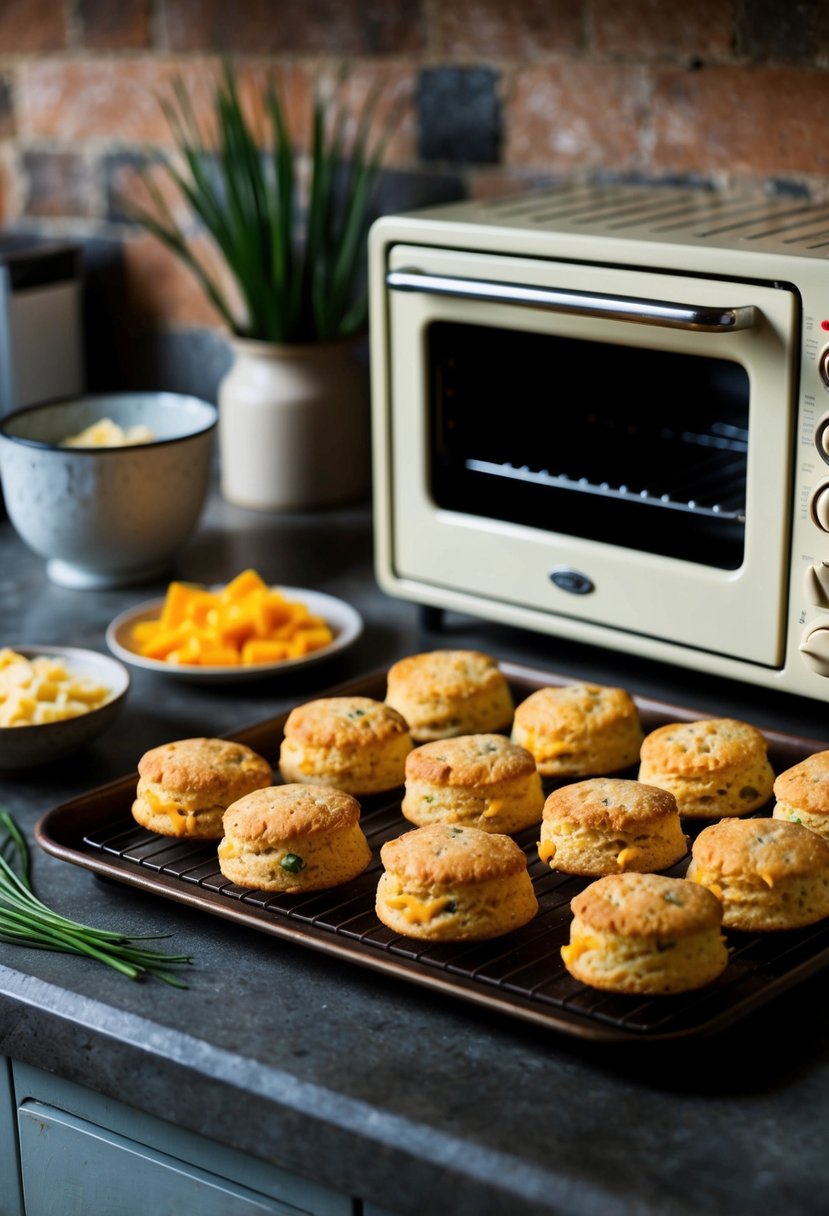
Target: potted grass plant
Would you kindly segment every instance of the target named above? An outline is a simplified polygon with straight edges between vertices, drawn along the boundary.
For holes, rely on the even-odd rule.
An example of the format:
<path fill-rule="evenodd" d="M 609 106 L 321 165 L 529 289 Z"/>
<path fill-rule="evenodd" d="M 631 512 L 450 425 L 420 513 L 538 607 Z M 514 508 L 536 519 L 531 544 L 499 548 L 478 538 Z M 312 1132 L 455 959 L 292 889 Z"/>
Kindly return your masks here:
<path fill-rule="evenodd" d="M 275 86 L 267 84 L 258 99 L 263 121 L 255 127 L 243 103 L 235 70 L 227 60 L 212 92 L 212 137 L 207 140 L 182 81 L 177 81 L 163 107 L 174 139 L 174 155 L 162 154 L 142 172 L 150 206 L 132 209 L 136 219 L 191 270 L 228 329 L 233 363 L 218 388 L 220 474 L 223 497 L 241 506 L 269 510 L 312 508 L 355 499 L 368 491 L 370 463 L 365 266 L 366 241 L 378 171 L 399 110 L 393 112 L 377 129 L 379 88 L 370 91 L 359 110 L 348 107 L 343 77 L 326 96 L 316 91 L 309 116 L 310 138 L 304 169 Z M 174 214 L 157 177 L 159 171 L 184 199 L 190 212 L 215 245 L 227 273 L 221 279 L 209 269 Z"/>

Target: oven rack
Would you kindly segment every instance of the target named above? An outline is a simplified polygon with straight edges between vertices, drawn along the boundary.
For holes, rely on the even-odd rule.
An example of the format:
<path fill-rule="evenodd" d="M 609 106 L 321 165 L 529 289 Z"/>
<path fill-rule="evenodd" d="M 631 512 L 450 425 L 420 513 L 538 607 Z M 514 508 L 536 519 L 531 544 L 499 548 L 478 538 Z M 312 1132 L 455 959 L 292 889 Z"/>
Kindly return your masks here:
<path fill-rule="evenodd" d="M 465 467 L 468 471 L 542 486 L 587 494 L 722 520 L 744 523 L 746 482 L 745 461 L 715 458 L 695 468 L 684 468 L 682 483 L 673 485 L 665 483 L 654 488 L 632 486 L 626 483 L 612 485 L 607 481 L 596 482 L 585 476 L 572 477 L 564 473 L 555 474 L 546 469 L 534 469 L 527 465 L 518 466 L 508 461 L 498 462 L 474 458 L 465 459 Z M 694 486 L 694 497 L 680 497 L 683 487 Z"/>

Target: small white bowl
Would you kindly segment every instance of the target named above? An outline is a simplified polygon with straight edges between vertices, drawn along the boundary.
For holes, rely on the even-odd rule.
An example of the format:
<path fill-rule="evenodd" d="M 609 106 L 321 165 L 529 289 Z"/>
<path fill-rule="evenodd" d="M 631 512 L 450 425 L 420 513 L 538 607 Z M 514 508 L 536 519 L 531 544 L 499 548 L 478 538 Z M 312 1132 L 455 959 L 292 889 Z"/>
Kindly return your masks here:
<path fill-rule="evenodd" d="M 235 683 L 277 677 L 285 673 L 295 673 L 296 668 L 328 658 L 352 645 L 361 635 L 364 627 L 362 616 L 349 604 L 331 595 L 305 588 L 280 586 L 275 588 L 289 599 L 303 602 L 312 614 L 323 617 L 334 635 L 331 643 L 301 657 L 247 666 L 200 666 L 170 663 L 142 656 L 133 648 L 132 631 L 136 623 L 159 618 L 165 601 L 161 598 L 140 604 L 118 615 L 106 629 L 106 641 L 112 653 L 128 664 L 165 676 L 196 683 Z"/>
<path fill-rule="evenodd" d="M 42 655 L 61 659 L 69 671 L 110 689 L 109 698 L 98 708 L 58 722 L 35 725 L 0 727 L 0 770 L 10 770 L 28 768 L 64 758 L 85 746 L 109 727 L 121 709 L 130 686 L 130 677 L 127 668 L 118 660 L 97 652 L 78 648 L 55 646 L 27 646 L 12 644 L 10 648 L 29 659 Z"/>
<path fill-rule="evenodd" d="M 0 474 L 7 513 L 21 540 L 46 560 L 49 579 L 68 588 L 96 588 L 122 586 L 154 579 L 165 572 L 198 521 L 208 490 L 217 407 L 198 398 L 172 393 L 147 392 L 92 395 L 26 407 L 0 418 Z M 62 442 L 106 417 L 123 428 L 145 423 L 155 437 L 153 442 L 117 447 L 63 447 Z"/>

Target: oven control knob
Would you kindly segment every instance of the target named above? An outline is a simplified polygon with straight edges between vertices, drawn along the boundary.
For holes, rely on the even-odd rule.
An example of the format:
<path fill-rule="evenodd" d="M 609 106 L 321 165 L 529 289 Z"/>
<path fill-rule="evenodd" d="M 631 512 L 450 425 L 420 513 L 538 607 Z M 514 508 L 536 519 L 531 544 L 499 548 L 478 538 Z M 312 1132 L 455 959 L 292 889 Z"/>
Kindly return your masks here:
<path fill-rule="evenodd" d="M 817 425 L 814 429 L 814 445 L 823 457 L 825 461 L 829 461 L 829 413 L 822 413 L 818 419 Z M 826 386 L 829 388 L 829 381 Z"/>
<path fill-rule="evenodd" d="M 814 487 L 809 500 L 809 512 L 812 522 L 824 532 L 829 532 L 829 481 L 823 481 Z"/>
<path fill-rule="evenodd" d="M 823 562 L 808 567 L 804 580 L 804 597 L 807 603 L 822 608 L 829 608 L 829 562 Z"/>
<path fill-rule="evenodd" d="M 822 621 L 811 621 L 804 630 L 799 647 L 800 653 L 805 664 L 821 676 L 829 676 L 829 617 Z"/>
<path fill-rule="evenodd" d="M 816 447 L 819 453 L 824 460 L 829 462 L 829 412 L 822 415 L 816 425 L 814 438 Z M 826 386 L 829 387 L 829 381 Z"/>
<path fill-rule="evenodd" d="M 818 370 L 821 378 L 828 387 L 829 385 L 829 347 L 825 347 L 820 353 L 818 357 Z"/>

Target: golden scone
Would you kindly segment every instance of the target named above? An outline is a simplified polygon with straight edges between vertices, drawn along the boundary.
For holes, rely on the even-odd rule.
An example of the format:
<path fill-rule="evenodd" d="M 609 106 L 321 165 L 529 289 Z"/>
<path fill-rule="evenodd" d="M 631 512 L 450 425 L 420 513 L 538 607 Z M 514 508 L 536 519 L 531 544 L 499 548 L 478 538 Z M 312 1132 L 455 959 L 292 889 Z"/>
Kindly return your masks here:
<path fill-rule="evenodd" d="M 286 721 L 279 759 L 280 772 L 286 782 L 332 786 L 357 796 L 384 791 L 403 784 L 405 759 L 413 744 L 406 722 L 398 712 L 383 702 L 362 696 L 343 696 L 317 699 L 301 705 L 292 710 Z"/>
<path fill-rule="evenodd" d="M 405 657 L 392 665 L 387 674 L 386 702 L 400 712 L 407 721 L 414 741 L 418 743 L 468 734 L 493 732 L 508 729 L 513 713 L 513 698 L 508 682 L 495 659 L 483 653 L 472 650 L 437 650 Z"/>
<path fill-rule="evenodd" d="M 219 738 L 195 737 L 170 742 L 151 749 L 142 756 L 138 764 L 139 779 L 131 813 L 138 823 L 149 830 L 162 835 L 217 839 L 222 836 L 222 816 L 228 805 L 247 793 L 272 784 L 273 770 L 268 761 L 246 746 Z"/>
<path fill-rule="evenodd" d="M 539 772 L 544 776 L 598 776 L 621 771 L 637 761 L 643 734 L 637 707 L 631 696 L 623 689 L 588 683 L 577 683 L 558 687 L 544 687 L 532 693 L 516 707 L 511 736 L 513 741 L 529 750 L 535 758 Z"/>
<path fill-rule="evenodd" d="M 773 792 L 776 799 L 772 814 L 774 818 L 797 822 L 829 840 L 829 751 L 823 751 L 814 754 L 778 775 L 774 781 Z"/>
<path fill-rule="evenodd" d="M 500 734 L 473 734 L 421 744 L 408 754 L 405 765 L 405 791 L 401 809 L 406 819 L 420 826 L 436 823 L 453 823 L 509 834 L 539 822 L 544 802 L 544 793 L 534 760 L 530 753 Z"/>
<path fill-rule="evenodd" d="M 712 718 L 698 721 L 668 724 L 654 730 L 643 741 L 638 776 L 640 781 L 668 789 L 676 798 L 681 816 L 692 818 L 715 818 L 744 815 L 762 806 L 771 797 L 774 774 L 768 759 L 766 740 L 760 731 L 745 722 L 729 718 Z"/>
<path fill-rule="evenodd" d="M 360 807 L 356 799 L 342 790 L 294 783 L 255 791 L 232 804 L 225 813 L 223 823 L 224 834 L 218 848 L 220 871 L 236 885 L 291 894 L 332 888 L 350 880 L 364 871 L 371 859 L 371 850 L 360 825 Z"/>
<path fill-rule="evenodd" d="M 712 891 L 723 903 L 723 923 L 726 928 L 750 931 L 782 930 L 812 924 L 829 915 L 829 843 L 803 825 L 770 818 L 725 819 L 702 830 L 694 843 L 686 877 Z"/>
<path fill-rule="evenodd" d="M 599 777 L 563 786 L 552 792 L 545 801 L 538 849 L 539 857 L 554 870 L 577 875 L 598 876 L 626 871 L 650 872 L 665 869 L 680 860 L 687 852 L 688 842 L 682 828 L 675 798 L 667 791 L 632 780 Z"/>
<path fill-rule="evenodd" d="M 414 829 L 382 845 L 381 858 L 384 868 L 376 892 L 376 915 L 388 927 L 401 935 L 438 941 L 476 941 L 500 936 L 527 923 L 537 914 L 538 906 L 523 850 L 509 836 L 456 825 L 434 824 Z"/>
<path fill-rule="evenodd" d="M 560 950 L 567 971 L 579 981 L 593 987 L 621 993 L 652 995 L 677 993 L 700 988 L 716 979 L 726 968 L 729 954 L 721 932 L 722 906 L 712 893 L 686 880 L 654 874 L 628 873 L 600 877 L 571 900 L 570 942 Z"/>

